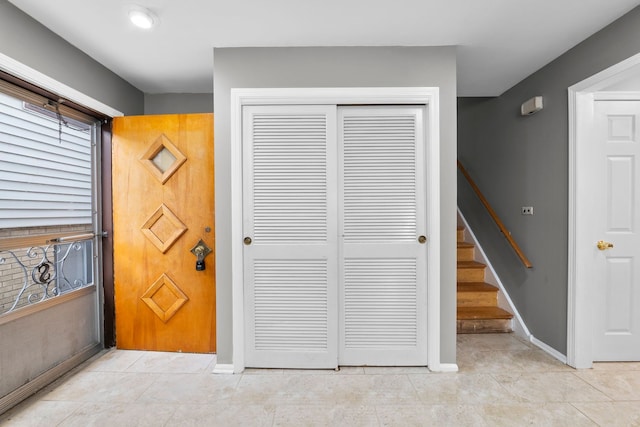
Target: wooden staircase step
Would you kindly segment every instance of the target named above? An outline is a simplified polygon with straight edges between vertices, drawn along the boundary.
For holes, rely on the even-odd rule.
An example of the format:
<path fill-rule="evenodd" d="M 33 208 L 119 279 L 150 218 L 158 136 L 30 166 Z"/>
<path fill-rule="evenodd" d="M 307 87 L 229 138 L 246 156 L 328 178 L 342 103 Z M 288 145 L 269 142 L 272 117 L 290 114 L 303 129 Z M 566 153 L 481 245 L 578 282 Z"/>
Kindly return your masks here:
<path fill-rule="evenodd" d="M 475 261 L 459 261 L 457 262 L 457 266 L 458 268 L 479 269 L 483 269 L 487 266 L 485 264 Z"/>
<path fill-rule="evenodd" d="M 474 261 L 457 261 L 457 282 L 484 282 L 484 270 L 487 265 Z"/>
<path fill-rule="evenodd" d="M 457 310 L 457 319 L 459 320 L 468 319 L 466 320 L 475 319 L 512 319 L 513 315 L 505 310 L 498 307 L 459 307 Z"/>
<path fill-rule="evenodd" d="M 511 319 L 462 319 L 457 321 L 457 334 L 471 334 L 494 333 L 508 333 L 513 332 L 511 325 Z"/>
<path fill-rule="evenodd" d="M 457 242 L 457 261 L 470 261 L 474 260 L 475 250 L 475 245 L 471 243 L 465 242 Z"/>
<path fill-rule="evenodd" d="M 459 282 L 457 285 L 457 306 L 460 307 L 488 306 L 497 306 L 497 298 L 498 288 L 483 282 Z"/>
<path fill-rule="evenodd" d="M 457 324 L 457 333 L 461 334 L 470 333 L 501 333 L 512 332 L 511 323 L 513 315 L 504 310 L 497 307 L 458 307 Z"/>
<path fill-rule="evenodd" d="M 470 333 L 493 333 L 512 332 L 512 314 L 498 307 L 498 288 L 484 282 L 486 264 L 475 261 L 475 245 L 465 241 L 465 228 L 458 225 L 457 232 L 457 333 L 461 334 Z"/>

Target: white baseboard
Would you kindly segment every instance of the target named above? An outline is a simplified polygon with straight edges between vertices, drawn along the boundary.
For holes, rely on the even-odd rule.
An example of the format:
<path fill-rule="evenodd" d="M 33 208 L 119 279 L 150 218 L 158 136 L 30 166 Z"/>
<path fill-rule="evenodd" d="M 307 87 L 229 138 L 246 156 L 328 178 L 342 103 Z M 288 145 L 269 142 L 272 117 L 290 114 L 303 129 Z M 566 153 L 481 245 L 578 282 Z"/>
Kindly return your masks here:
<path fill-rule="evenodd" d="M 567 357 L 553 348 L 541 341 L 536 338 L 532 335 L 530 335 L 530 342 L 553 357 L 565 364 L 567 364 Z"/>
<path fill-rule="evenodd" d="M 217 374 L 233 374 L 235 373 L 233 364 L 221 364 L 217 363 L 214 368 L 212 372 L 212 373 Z"/>
<path fill-rule="evenodd" d="M 459 370 L 458 365 L 456 364 L 442 363 L 439 366 L 439 370 L 436 372 L 449 373 L 458 372 Z"/>
<path fill-rule="evenodd" d="M 79 353 L 64 361 L 52 368 L 10 393 L 0 399 L 0 415 L 37 392 L 71 370 L 92 357 L 103 349 L 101 344 L 90 345 Z"/>

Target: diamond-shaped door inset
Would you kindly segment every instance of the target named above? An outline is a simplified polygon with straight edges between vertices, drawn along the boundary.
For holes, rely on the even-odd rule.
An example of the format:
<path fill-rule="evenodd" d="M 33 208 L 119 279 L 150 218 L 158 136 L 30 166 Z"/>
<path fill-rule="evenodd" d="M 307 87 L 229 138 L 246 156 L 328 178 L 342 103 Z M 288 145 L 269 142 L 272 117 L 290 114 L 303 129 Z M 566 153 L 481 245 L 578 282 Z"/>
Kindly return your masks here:
<path fill-rule="evenodd" d="M 177 312 L 189 299 L 185 293 L 165 274 L 164 274 L 154 282 L 146 291 L 141 298 L 144 303 L 165 323 L 174 316 Z"/>
<path fill-rule="evenodd" d="M 181 151 L 163 134 L 154 141 L 154 142 L 142 156 L 140 160 L 145 167 L 163 184 L 170 178 L 187 159 Z"/>
<path fill-rule="evenodd" d="M 163 203 L 147 220 L 143 225 L 141 230 L 146 237 L 163 253 L 167 251 L 187 229 L 186 225 L 170 210 Z"/>

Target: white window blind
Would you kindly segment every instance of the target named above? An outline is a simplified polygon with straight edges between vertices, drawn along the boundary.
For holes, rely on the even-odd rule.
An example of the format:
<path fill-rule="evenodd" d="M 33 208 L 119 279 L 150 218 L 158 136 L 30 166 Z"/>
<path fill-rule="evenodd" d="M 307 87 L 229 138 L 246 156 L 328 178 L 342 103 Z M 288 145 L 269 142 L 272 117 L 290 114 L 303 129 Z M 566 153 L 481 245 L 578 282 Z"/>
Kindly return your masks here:
<path fill-rule="evenodd" d="M 0 92 L 0 228 L 10 228 L 78 224 L 90 224 L 92 219 L 92 153 L 93 127 L 67 118 L 61 128 L 56 113 L 46 115 L 46 109 L 38 113 L 39 106 L 31 106 L 22 100 Z"/>

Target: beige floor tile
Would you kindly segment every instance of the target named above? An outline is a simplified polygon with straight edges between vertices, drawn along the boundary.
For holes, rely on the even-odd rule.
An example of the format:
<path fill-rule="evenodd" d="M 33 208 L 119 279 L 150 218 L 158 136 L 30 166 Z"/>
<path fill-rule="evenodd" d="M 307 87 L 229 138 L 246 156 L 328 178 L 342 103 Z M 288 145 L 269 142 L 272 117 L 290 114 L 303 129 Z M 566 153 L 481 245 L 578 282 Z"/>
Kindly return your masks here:
<path fill-rule="evenodd" d="M 0 426 L 23 427 L 49 427 L 60 423 L 83 404 L 80 402 L 58 401 L 47 401 L 31 399 L 0 416 Z"/>
<path fill-rule="evenodd" d="M 459 373 L 433 373 L 423 367 L 343 367 L 339 370 L 247 369 L 242 375 L 216 375 L 211 372 L 215 364 L 215 355 L 156 353 L 116 350 L 104 352 L 19 406 L 0 417 L 0 426 L 62 426 L 109 425 L 127 427 L 131 425 L 186 426 L 217 426 L 394 425 L 403 426 L 422 425 L 471 426 L 518 425 L 640 425 L 640 363 L 597 363 L 592 370 L 574 370 L 512 334 L 460 335 L 457 342 Z"/>
<path fill-rule="evenodd" d="M 215 403 L 203 405 L 179 405 L 164 427 L 196 427 L 200 426 L 213 427 L 266 427 L 272 425 L 275 412 L 275 407 L 271 406 L 223 404 Z"/>
<path fill-rule="evenodd" d="M 479 373 L 496 372 L 501 372 L 513 370 L 519 371 L 520 367 L 515 364 L 510 351 L 481 351 L 473 352 L 469 351 L 459 352 L 457 359 L 458 368 L 460 372 L 475 372 Z"/>
<path fill-rule="evenodd" d="M 142 351 L 124 350 L 116 350 L 114 349 L 106 351 L 94 358 L 88 366 L 83 370 L 88 371 L 113 372 L 123 372 L 146 354 Z"/>
<path fill-rule="evenodd" d="M 596 401 L 610 401 L 608 397 L 584 381 L 573 373 L 567 372 L 549 372 L 545 373 L 514 373 L 492 374 L 495 379 L 505 388 L 511 393 L 526 402 L 573 402 Z"/>
<path fill-rule="evenodd" d="M 490 374 L 476 374 L 453 373 L 449 374 L 410 375 L 409 379 L 417 390 L 420 400 L 425 404 L 488 404 L 497 402 L 510 403 L 516 403 L 522 401 L 505 389 Z"/>
<path fill-rule="evenodd" d="M 215 354 L 198 354 L 178 353 L 156 352 L 144 352 L 146 353 L 125 370 L 129 372 L 169 373 L 188 373 L 211 372 L 208 368 L 216 359 Z"/>
<path fill-rule="evenodd" d="M 477 427 L 486 425 L 476 410 L 474 406 L 456 405 L 434 405 L 424 406 L 420 405 L 406 406 L 390 406 L 384 405 L 376 408 L 381 427 L 382 426 L 398 427 L 427 426 L 453 426 L 460 427 L 469 426 Z"/>
<path fill-rule="evenodd" d="M 233 396 L 233 402 L 260 405 L 290 404 L 294 405 L 305 404 L 327 404 L 336 402 L 336 398 L 330 393 L 328 379 L 335 377 L 330 375 L 290 374 L 280 375 L 242 375 L 237 387 Z"/>
<path fill-rule="evenodd" d="M 156 374 L 138 373 L 124 373 L 83 371 L 67 379 L 57 387 L 42 396 L 43 400 L 75 401 L 86 402 L 116 402 L 127 403 L 132 402 L 139 398 L 158 377 Z"/>
<path fill-rule="evenodd" d="M 575 374 L 614 400 L 631 400 L 640 401 L 640 371 L 584 371 L 580 370 Z M 640 402 L 637 403 L 640 407 Z"/>
<path fill-rule="evenodd" d="M 593 370 L 598 371 L 640 371 L 640 362 L 598 362 L 593 364 Z"/>
<path fill-rule="evenodd" d="M 363 405 L 377 405 L 384 404 L 391 405 L 414 404 L 419 403 L 418 393 L 409 379 L 408 375 L 398 375 L 391 374 L 387 375 L 352 375 L 328 377 L 331 393 L 337 400 L 338 404 Z"/>
<path fill-rule="evenodd" d="M 228 401 L 232 396 L 240 380 L 241 376 L 237 375 L 215 375 L 210 373 L 200 374 L 164 374 L 151 384 L 139 398 L 138 402 L 169 402 L 185 404 L 204 404 L 219 401 Z"/>
<path fill-rule="evenodd" d="M 318 426 L 340 426 L 359 427 L 378 426 L 378 421 L 375 407 L 371 406 L 347 406 L 332 405 L 328 406 L 277 406 L 273 426 L 283 427 Z"/>
<path fill-rule="evenodd" d="M 286 373 L 282 376 L 263 376 L 251 375 L 243 376 L 234 395 L 234 400 L 256 404 L 301 405 L 317 405 L 340 404 L 361 405 L 387 403 L 413 403 L 418 401 L 416 392 L 406 375 L 295 375 Z"/>
<path fill-rule="evenodd" d="M 494 351 L 498 350 L 509 351 L 520 351 L 529 350 L 533 347 L 519 338 L 512 333 L 507 334 L 461 334 L 457 335 L 457 339 L 458 349 L 464 351 L 465 349 L 469 349 L 474 352 L 479 351 Z"/>
<path fill-rule="evenodd" d="M 595 424 L 573 406 L 567 403 L 523 404 L 507 405 L 498 404 L 477 406 L 476 409 L 487 426 L 497 427 L 502 426 L 506 427 L 521 426 L 553 426 L 564 427 L 595 426 Z"/>
<path fill-rule="evenodd" d="M 364 367 L 363 369 L 365 374 L 378 375 L 385 374 L 383 375 L 392 374 L 427 374 L 431 371 L 426 367 Z"/>
<path fill-rule="evenodd" d="M 458 354 L 458 365 L 461 372 L 477 372 L 481 373 L 490 372 L 548 372 L 557 371 L 572 372 L 573 368 L 570 367 L 538 349 L 531 348 L 526 350 L 463 351 Z"/>
<path fill-rule="evenodd" d="M 574 403 L 573 405 L 597 424 L 603 426 L 640 426 L 640 404 L 637 402 L 585 402 L 581 403 Z"/>
<path fill-rule="evenodd" d="M 532 349 L 528 351 L 516 351 L 510 352 L 511 357 L 514 364 L 514 370 L 526 372 L 553 372 L 557 371 L 564 372 L 574 372 L 574 369 L 547 354 L 541 350 L 537 349 Z"/>
<path fill-rule="evenodd" d="M 89 403 L 76 410 L 72 414 L 59 424 L 59 427 L 84 427 L 88 426 L 103 427 L 121 426 L 134 427 L 149 427 L 164 426 L 174 412 L 176 408 L 172 406 L 160 404 L 96 403 Z"/>

